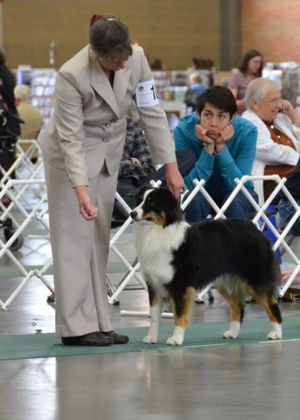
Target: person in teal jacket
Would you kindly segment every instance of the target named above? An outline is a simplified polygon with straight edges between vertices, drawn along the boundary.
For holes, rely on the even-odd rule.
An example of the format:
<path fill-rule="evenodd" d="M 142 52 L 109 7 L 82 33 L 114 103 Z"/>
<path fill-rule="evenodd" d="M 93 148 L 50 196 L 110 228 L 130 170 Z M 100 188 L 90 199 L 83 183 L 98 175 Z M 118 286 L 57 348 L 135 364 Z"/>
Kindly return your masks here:
<path fill-rule="evenodd" d="M 236 186 L 235 179 L 240 178 L 244 175 L 251 175 L 256 150 L 257 130 L 253 124 L 241 117 L 235 117 L 237 110 L 235 98 L 228 88 L 221 86 L 214 86 L 204 92 L 198 100 L 195 112 L 182 118 L 174 131 L 174 137 L 176 150 L 189 149 L 194 151 L 197 160 L 193 168 L 184 179 L 187 188 L 191 190 L 195 187 L 193 179 L 206 180 L 205 188 L 214 201 L 220 206 L 224 203 Z M 197 222 L 205 219 L 210 214 L 211 209 L 207 201 L 202 194 L 198 193 L 186 209 L 186 217 L 189 222 Z M 248 219 L 253 208 L 249 201 L 241 191 L 235 198 L 224 214 L 229 218 Z M 247 182 L 246 187 L 253 198 L 257 201 L 257 197 L 252 182 Z"/>

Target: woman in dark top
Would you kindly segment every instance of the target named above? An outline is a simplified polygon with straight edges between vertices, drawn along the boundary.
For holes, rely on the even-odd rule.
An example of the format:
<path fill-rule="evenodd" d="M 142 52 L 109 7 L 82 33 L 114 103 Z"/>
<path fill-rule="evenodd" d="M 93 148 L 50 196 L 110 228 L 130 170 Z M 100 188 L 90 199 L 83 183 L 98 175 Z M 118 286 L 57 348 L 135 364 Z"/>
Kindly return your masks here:
<path fill-rule="evenodd" d="M 17 111 L 15 103 L 14 91 L 15 83 L 15 77 L 9 69 L 5 64 L 6 60 L 5 56 L 0 49 L 0 94 L 3 100 L 7 106 L 10 113 L 17 115 Z M 9 123 L 9 129 L 13 130 L 14 134 L 19 135 L 20 133 L 20 129 L 19 122 L 15 119 L 11 119 Z"/>
<path fill-rule="evenodd" d="M 8 113 L 6 120 L 5 128 L 3 129 L 5 136 L 9 136 L 9 139 L 0 139 L 0 164 L 6 172 L 15 161 L 15 143 L 20 133 L 20 123 L 18 118 L 14 118 L 13 115 L 18 115 L 15 103 L 14 91 L 15 83 L 15 79 L 12 73 L 6 65 L 6 57 L 0 49 L 0 98 L 5 103 Z M 3 197 L 2 202 L 6 205 L 10 203 L 7 197 Z M 10 178 L 14 178 L 14 173 L 12 173 Z M 0 179 L 2 177 L 0 172 Z"/>

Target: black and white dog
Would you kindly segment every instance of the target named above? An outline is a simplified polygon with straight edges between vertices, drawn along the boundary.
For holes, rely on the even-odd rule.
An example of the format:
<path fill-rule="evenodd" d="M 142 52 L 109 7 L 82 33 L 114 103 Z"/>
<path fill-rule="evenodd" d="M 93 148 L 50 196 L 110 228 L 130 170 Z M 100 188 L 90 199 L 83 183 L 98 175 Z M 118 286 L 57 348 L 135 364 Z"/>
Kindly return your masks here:
<path fill-rule="evenodd" d="M 166 342 L 171 345 L 181 345 L 184 340 L 184 334 L 189 322 L 189 316 L 195 296 L 195 291 L 211 284 L 215 284 L 219 292 L 227 301 L 230 307 L 231 321 L 229 330 L 223 333 L 223 338 L 234 338 L 238 336 L 243 318 L 246 293 L 250 294 L 265 310 L 271 323 L 271 330 L 267 337 L 272 340 L 281 339 L 282 334 L 280 310 L 274 296 L 281 280 L 280 269 L 269 239 L 250 222 L 238 220 L 228 220 L 206 221 L 198 224 L 190 225 L 186 222 L 179 204 L 168 189 L 146 187 L 141 190 L 137 199 L 137 206 L 131 213 L 135 229 L 135 243 L 138 257 L 145 280 L 149 288 L 149 296 L 151 311 L 151 323 L 148 335 L 142 340 L 146 343 L 157 343 L 160 320 L 165 302 L 171 301 L 175 322 L 173 334 Z"/>

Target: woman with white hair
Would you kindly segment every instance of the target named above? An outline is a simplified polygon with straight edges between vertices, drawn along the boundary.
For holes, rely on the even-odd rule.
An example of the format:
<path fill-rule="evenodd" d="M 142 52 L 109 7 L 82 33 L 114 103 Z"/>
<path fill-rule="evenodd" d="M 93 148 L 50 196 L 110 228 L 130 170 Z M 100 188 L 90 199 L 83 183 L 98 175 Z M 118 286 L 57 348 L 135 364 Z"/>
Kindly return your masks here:
<path fill-rule="evenodd" d="M 300 154 L 300 120 L 296 111 L 289 101 L 282 100 L 280 91 L 275 83 L 269 79 L 257 78 L 249 84 L 246 93 L 246 105 L 247 109 L 242 116 L 253 123 L 257 127 L 258 133 L 256 152 L 256 156 L 251 174 L 259 176 L 277 174 L 282 177 L 286 177 L 292 173 L 299 160 Z M 255 188 L 259 196 L 260 205 L 271 193 L 276 185 L 274 182 L 268 182 L 256 181 Z"/>

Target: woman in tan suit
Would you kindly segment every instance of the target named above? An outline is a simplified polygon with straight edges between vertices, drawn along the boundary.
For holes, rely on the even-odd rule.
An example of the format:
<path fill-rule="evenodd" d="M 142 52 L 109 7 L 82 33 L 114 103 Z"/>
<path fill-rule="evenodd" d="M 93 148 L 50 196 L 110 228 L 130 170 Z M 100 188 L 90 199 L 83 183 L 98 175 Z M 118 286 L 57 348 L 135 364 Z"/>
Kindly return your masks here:
<path fill-rule="evenodd" d="M 167 184 L 175 196 L 179 196 L 183 181 L 177 166 L 173 145 L 165 114 L 156 98 L 153 77 L 142 48 L 138 46 L 132 46 L 128 29 L 117 17 L 108 15 L 94 15 L 91 20 L 89 44 L 61 67 L 56 80 L 56 97 L 54 114 L 41 137 L 41 146 L 43 152 L 48 193 L 50 226 L 56 296 L 56 331 L 65 345 L 92 345 L 98 346 L 128 342 L 128 337 L 115 333 L 108 314 L 106 272 L 109 247 L 110 227 L 119 165 L 123 149 L 126 132 L 126 113 L 134 99 L 150 146 L 154 163 L 166 165 Z"/>

